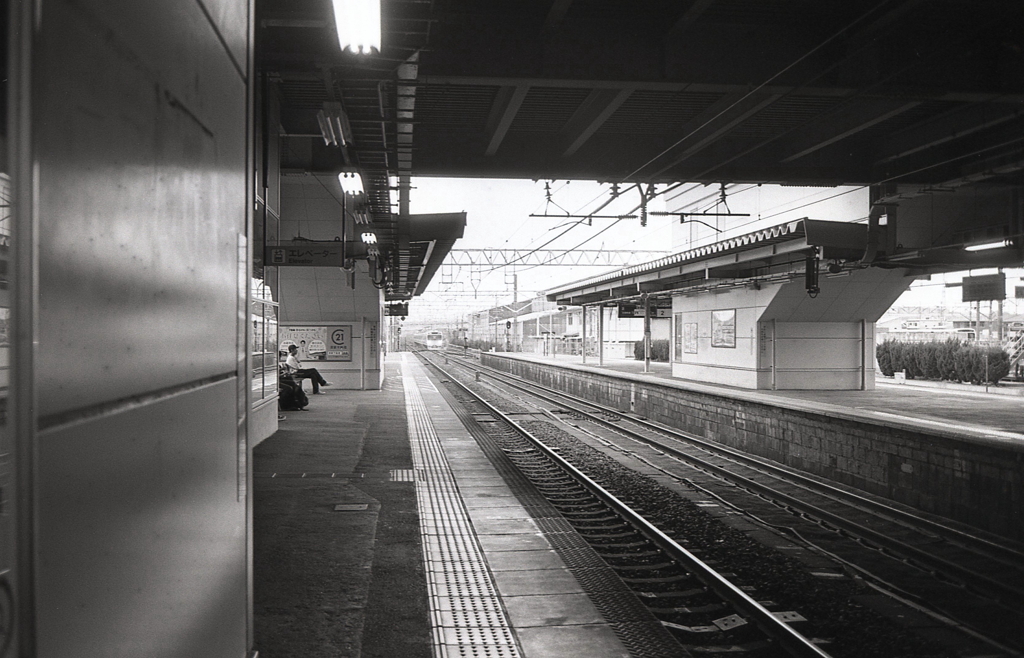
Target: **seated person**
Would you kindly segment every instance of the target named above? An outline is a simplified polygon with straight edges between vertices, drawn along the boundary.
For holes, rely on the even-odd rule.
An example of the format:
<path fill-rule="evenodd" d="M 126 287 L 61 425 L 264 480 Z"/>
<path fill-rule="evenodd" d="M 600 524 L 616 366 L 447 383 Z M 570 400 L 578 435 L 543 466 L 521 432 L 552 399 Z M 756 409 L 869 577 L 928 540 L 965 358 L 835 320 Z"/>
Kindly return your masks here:
<path fill-rule="evenodd" d="M 293 344 L 288 347 L 289 351 L 289 355 L 286 361 L 286 365 L 290 373 L 296 378 L 309 378 L 312 382 L 313 390 L 313 394 L 319 394 L 319 388 L 323 386 L 330 386 L 331 384 L 322 377 L 316 368 L 302 368 L 301 362 L 298 358 L 298 346 Z"/>

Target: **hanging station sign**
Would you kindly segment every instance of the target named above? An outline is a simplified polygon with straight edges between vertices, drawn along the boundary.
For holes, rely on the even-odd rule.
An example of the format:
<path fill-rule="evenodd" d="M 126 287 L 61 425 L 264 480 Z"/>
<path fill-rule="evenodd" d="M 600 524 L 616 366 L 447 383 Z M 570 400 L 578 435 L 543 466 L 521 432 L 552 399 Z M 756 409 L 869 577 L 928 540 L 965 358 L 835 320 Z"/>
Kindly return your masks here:
<path fill-rule="evenodd" d="M 1005 273 L 999 273 L 990 275 L 964 277 L 962 281 L 962 302 L 973 302 L 978 301 L 1001 300 L 1005 299 Z"/>
<path fill-rule="evenodd" d="M 340 241 L 318 242 L 309 241 L 265 246 L 264 262 L 265 266 L 286 266 L 341 267 L 344 259 L 344 243 Z"/>
<path fill-rule="evenodd" d="M 651 318 L 671 318 L 672 312 L 672 302 L 671 298 L 659 298 L 650 300 Z M 618 318 L 644 318 L 644 304 L 640 302 L 618 303 Z"/>

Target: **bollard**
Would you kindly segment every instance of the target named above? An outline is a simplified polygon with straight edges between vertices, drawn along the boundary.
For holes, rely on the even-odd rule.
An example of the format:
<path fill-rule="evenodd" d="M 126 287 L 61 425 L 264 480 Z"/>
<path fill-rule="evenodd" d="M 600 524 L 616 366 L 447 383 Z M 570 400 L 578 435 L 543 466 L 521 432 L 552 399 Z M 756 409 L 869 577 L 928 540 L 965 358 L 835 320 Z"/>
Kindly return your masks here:
<path fill-rule="evenodd" d="M 480 374 L 481 373 L 477 372 L 475 374 L 475 381 L 479 382 L 480 380 Z"/>

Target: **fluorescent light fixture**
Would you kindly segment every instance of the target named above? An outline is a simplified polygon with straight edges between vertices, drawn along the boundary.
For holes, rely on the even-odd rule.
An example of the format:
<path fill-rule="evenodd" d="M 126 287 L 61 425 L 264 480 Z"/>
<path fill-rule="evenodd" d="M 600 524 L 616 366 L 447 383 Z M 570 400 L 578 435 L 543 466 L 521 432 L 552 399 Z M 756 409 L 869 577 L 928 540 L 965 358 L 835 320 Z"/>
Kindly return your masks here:
<path fill-rule="evenodd" d="M 348 195 L 357 195 L 364 194 L 363 180 L 358 172 L 343 172 L 339 174 L 339 182 L 344 193 Z"/>
<path fill-rule="evenodd" d="M 377 236 L 372 232 L 365 232 L 361 234 L 361 239 L 363 243 L 370 244 L 377 244 Z"/>
<path fill-rule="evenodd" d="M 980 251 L 1006 247 L 1011 245 L 1011 241 L 1008 239 L 1001 240 L 965 246 L 964 249 L 967 251 Z"/>
<path fill-rule="evenodd" d="M 381 47 L 381 21 L 380 0 L 332 0 L 336 27 L 340 46 L 343 51 L 347 50 L 355 54 L 369 54 L 373 48 L 379 52 Z"/>
<path fill-rule="evenodd" d="M 329 146 L 346 146 L 352 142 L 352 134 L 349 119 L 338 102 L 324 102 L 324 108 L 318 111 L 317 118 L 325 144 Z"/>

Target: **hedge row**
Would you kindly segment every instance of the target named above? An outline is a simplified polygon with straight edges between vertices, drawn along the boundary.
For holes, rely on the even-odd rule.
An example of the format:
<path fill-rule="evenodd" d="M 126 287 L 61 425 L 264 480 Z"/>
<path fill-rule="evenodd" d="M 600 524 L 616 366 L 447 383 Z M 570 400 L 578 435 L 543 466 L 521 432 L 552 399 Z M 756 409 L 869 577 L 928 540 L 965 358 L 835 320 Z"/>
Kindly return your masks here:
<path fill-rule="evenodd" d="M 953 339 L 919 343 L 907 343 L 889 339 L 877 346 L 876 355 L 879 368 L 884 375 L 891 376 L 898 371 L 905 371 L 907 379 L 924 379 L 945 380 L 977 384 L 986 382 L 995 383 L 1010 373 L 1009 355 L 998 347 L 983 347 Z"/>
<path fill-rule="evenodd" d="M 496 343 L 488 340 L 470 339 L 464 344 L 463 340 L 451 341 L 448 346 L 458 348 L 466 346 L 470 349 L 476 349 L 482 352 L 489 352 L 493 347 L 497 351 L 504 350 L 504 343 Z"/>
<path fill-rule="evenodd" d="M 669 362 L 669 341 L 666 339 L 659 340 L 652 340 L 651 345 L 651 361 Z M 644 349 L 644 340 L 639 340 L 634 343 L 634 358 L 637 360 L 645 360 Z"/>

